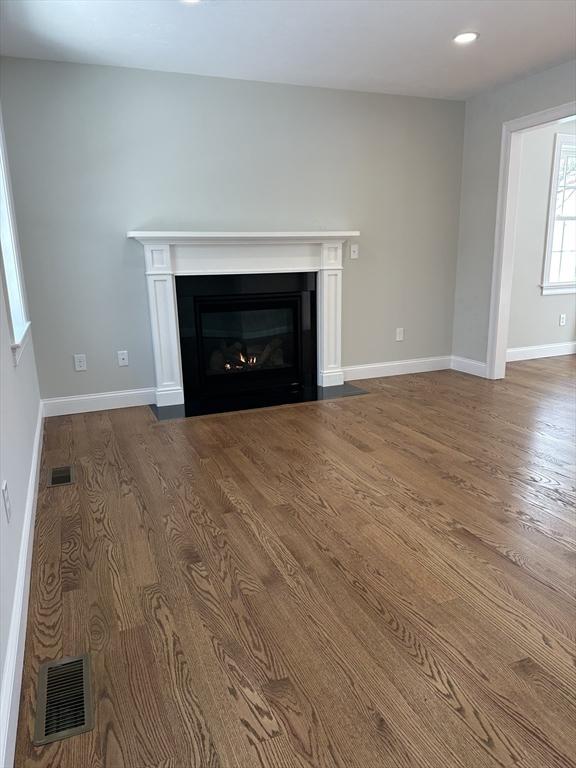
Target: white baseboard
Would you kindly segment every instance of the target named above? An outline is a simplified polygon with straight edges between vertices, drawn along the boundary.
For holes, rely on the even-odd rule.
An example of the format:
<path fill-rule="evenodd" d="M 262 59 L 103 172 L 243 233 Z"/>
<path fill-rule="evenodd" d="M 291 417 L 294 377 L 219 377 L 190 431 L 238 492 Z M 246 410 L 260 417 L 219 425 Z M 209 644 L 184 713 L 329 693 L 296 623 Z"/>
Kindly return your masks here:
<path fill-rule="evenodd" d="M 345 381 L 401 375 L 452 369 L 479 376 L 486 377 L 486 364 L 474 360 L 446 355 L 378 363 L 363 364 L 343 367 L 342 371 L 323 373 L 323 386 L 330 386 L 342 383 L 342 374 Z M 43 399 L 44 417 L 65 415 L 145 405 L 156 403 L 161 391 L 154 388 L 139 389 Z M 182 390 L 171 390 L 169 395 L 176 394 L 175 399 L 178 403 L 182 402 Z M 172 399 L 159 405 L 173 404 Z"/>
<path fill-rule="evenodd" d="M 487 363 L 458 356 L 452 356 L 451 361 L 451 368 L 457 371 L 485 378 L 488 378 L 487 370 L 488 368 Z"/>
<path fill-rule="evenodd" d="M 318 385 L 323 387 L 338 386 L 343 384 L 344 380 L 344 374 L 341 368 L 340 370 L 327 371 L 319 372 L 318 377 Z"/>
<path fill-rule="evenodd" d="M 550 357 L 557 356 L 571 355 L 576 353 L 576 341 L 571 342 L 557 343 L 546 345 L 540 345 L 523 347 L 511 348 L 507 350 L 506 358 L 508 362 Z"/>
<path fill-rule="evenodd" d="M 184 404 L 185 401 L 183 388 L 159 388 L 154 390 L 155 396 L 151 402 L 155 403 L 159 407 L 171 406 Z"/>
<path fill-rule="evenodd" d="M 43 399 L 44 417 L 65 415 L 152 404 L 156 402 L 156 388 L 147 388 L 146 389 L 126 390 L 114 392 L 108 392 L 85 395 Z"/>
<path fill-rule="evenodd" d="M 451 356 L 436 357 L 421 358 L 380 363 L 363 364 L 352 366 L 346 366 L 343 368 L 345 381 L 392 376 L 399 375 L 434 371 L 448 369 L 451 367 Z"/>
<path fill-rule="evenodd" d="M 30 581 L 38 484 L 41 457 L 43 426 L 43 405 L 40 401 L 34 439 L 30 475 L 28 484 L 12 609 L 8 634 L 0 695 L 0 766 L 12 766 L 14 759 L 26 633 Z"/>

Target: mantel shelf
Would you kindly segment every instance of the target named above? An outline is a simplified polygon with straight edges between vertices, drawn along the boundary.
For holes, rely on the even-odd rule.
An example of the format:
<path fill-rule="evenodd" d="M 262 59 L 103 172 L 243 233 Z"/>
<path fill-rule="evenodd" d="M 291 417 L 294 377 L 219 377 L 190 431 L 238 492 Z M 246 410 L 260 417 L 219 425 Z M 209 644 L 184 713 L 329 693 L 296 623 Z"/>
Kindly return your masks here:
<path fill-rule="evenodd" d="M 360 236 L 360 231 L 326 231 L 262 232 L 248 232 L 244 231 L 232 232 L 169 231 L 129 231 L 126 236 L 142 243 L 192 244 L 225 243 L 233 244 L 242 243 L 315 243 L 342 242 L 351 238 L 356 238 Z"/>

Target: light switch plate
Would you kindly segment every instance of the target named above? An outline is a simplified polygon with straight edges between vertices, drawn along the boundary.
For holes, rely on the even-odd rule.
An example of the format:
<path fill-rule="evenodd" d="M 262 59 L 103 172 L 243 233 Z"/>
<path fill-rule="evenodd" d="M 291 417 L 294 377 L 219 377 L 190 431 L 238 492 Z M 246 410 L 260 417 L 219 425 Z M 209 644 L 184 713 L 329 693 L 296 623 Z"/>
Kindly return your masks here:
<path fill-rule="evenodd" d="M 357 243 L 352 243 L 350 247 L 350 258 L 353 259 L 358 259 L 359 257 L 359 244 Z"/>

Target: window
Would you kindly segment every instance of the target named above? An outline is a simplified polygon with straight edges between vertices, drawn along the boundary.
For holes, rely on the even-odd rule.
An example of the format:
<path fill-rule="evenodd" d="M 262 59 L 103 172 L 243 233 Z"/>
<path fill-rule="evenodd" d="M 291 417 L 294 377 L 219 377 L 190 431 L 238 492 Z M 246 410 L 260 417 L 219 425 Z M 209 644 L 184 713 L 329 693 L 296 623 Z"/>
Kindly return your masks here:
<path fill-rule="evenodd" d="M 17 362 L 28 334 L 30 324 L 27 311 L 20 262 L 18 240 L 13 209 L 9 172 L 1 113 L 0 114 L 0 250 L 6 294 L 11 341 L 15 362 Z"/>
<path fill-rule="evenodd" d="M 576 134 L 556 134 L 551 184 L 542 293 L 547 294 L 576 292 Z"/>

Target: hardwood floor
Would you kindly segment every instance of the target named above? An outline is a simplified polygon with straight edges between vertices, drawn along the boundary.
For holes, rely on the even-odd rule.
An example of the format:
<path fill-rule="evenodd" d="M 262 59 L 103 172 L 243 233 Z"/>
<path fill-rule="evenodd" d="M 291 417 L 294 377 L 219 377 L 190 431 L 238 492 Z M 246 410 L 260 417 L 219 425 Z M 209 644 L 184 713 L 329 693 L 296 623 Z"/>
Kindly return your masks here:
<path fill-rule="evenodd" d="M 368 396 L 160 423 L 146 407 L 47 419 L 41 480 L 16 766 L 64 768 L 205 768 L 494 768 L 568 768 L 575 765 L 575 578 L 576 548 L 574 501 L 575 357 L 512 363 L 506 381 L 492 382 L 449 371 L 364 382 Z M 92 654 L 96 727 L 92 732 L 40 748 L 31 747 L 37 668 L 44 660 L 88 651 Z M 47 468 L 71 462 L 77 467 L 77 485 L 46 489 Z"/>

